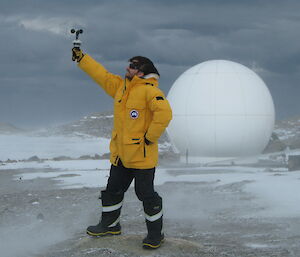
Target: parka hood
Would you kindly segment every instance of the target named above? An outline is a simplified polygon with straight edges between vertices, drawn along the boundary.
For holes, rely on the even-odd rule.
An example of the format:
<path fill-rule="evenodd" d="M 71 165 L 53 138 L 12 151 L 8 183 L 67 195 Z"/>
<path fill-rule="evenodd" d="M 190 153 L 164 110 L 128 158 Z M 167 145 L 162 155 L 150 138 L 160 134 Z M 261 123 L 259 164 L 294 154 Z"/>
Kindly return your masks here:
<path fill-rule="evenodd" d="M 145 77 L 139 78 L 141 77 L 134 76 L 132 80 L 129 83 L 133 86 L 137 85 L 138 84 L 150 85 L 151 86 L 158 87 L 158 83 L 159 84 L 157 79 L 156 76 L 150 76 L 146 78 Z M 155 73 L 154 75 L 156 75 Z"/>

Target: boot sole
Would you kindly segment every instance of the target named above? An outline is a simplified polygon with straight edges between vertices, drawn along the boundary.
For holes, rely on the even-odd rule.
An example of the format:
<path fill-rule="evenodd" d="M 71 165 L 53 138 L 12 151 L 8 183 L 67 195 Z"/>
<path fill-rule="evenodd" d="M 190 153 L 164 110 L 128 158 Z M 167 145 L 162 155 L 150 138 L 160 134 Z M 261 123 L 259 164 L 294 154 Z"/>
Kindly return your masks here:
<path fill-rule="evenodd" d="M 164 242 L 164 239 L 162 240 L 161 241 L 158 245 L 154 245 L 146 243 L 143 243 L 143 248 L 146 249 L 151 250 L 159 248 Z"/>
<path fill-rule="evenodd" d="M 88 234 L 88 235 L 98 237 L 112 235 L 120 235 L 121 233 L 121 231 L 110 231 L 99 233 L 95 233 L 88 231 L 85 232 Z"/>

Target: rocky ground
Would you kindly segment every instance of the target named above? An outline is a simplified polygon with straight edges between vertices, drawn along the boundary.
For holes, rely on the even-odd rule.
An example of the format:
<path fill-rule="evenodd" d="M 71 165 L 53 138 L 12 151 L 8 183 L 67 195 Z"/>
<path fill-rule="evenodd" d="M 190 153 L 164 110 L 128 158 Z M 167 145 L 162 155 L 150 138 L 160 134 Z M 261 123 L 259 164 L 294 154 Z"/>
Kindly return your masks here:
<path fill-rule="evenodd" d="M 31 180 L 18 179 L 18 175 L 25 172 L 36 172 L 31 170 L 0 170 L 0 243 L 1 257 L 22 257 L 33 256 L 40 257 L 101 256 L 105 257 L 116 256 L 186 256 L 251 257 L 257 256 L 300 257 L 300 218 L 263 218 L 253 215 L 263 207 L 255 205 L 252 196 L 247 194 L 242 190 L 245 185 L 252 182 L 246 180 L 242 182 L 216 186 L 215 182 L 199 182 L 195 183 L 177 182 L 170 182 L 157 187 L 157 191 L 163 196 L 165 213 L 165 229 L 166 240 L 163 246 L 155 251 L 146 251 L 141 248 L 141 241 L 145 233 L 145 227 L 141 203 L 137 199 L 131 187 L 126 195 L 125 204 L 122 211 L 122 235 L 108 238 L 91 238 L 85 235 L 85 228 L 89 225 L 97 223 L 100 212 L 98 196 L 100 189 L 87 188 L 73 189 L 62 189 L 52 180 L 48 178 L 42 178 Z M 42 172 L 54 172 L 50 168 Z"/>

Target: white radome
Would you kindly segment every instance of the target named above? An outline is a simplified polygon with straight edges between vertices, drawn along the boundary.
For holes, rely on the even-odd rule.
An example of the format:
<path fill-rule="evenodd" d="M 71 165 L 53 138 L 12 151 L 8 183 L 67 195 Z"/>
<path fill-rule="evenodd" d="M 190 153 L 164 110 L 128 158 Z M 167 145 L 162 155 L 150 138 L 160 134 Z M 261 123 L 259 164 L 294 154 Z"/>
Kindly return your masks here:
<path fill-rule="evenodd" d="M 268 143 L 274 127 L 275 113 L 272 97 L 267 87 L 260 77 L 254 72 L 248 68 L 238 63 L 222 60 L 211 60 L 199 64 L 192 67 L 183 73 L 174 83 L 167 97 L 172 107 L 173 113 L 173 119 L 168 128 L 168 133 L 173 144 L 180 154 L 189 158 L 189 161 L 201 161 L 201 158 L 224 159 L 229 158 L 253 156 L 260 154 Z"/>

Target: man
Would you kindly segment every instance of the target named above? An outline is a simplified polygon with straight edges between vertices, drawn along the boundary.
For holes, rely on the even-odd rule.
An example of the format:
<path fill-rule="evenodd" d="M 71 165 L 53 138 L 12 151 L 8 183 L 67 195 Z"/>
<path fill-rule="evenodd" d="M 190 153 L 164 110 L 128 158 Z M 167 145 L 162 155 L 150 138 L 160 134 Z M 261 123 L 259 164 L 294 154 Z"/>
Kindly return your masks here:
<path fill-rule="evenodd" d="M 148 233 L 143 242 L 143 247 L 149 249 L 155 249 L 161 246 L 164 239 L 164 235 L 162 231 L 163 222 L 162 203 L 162 199 L 154 189 L 153 185 L 155 170 L 158 160 L 158 140 L 172 118 L 172 113 L 171 108 L 163 93 L 158 87 L 159 74 L 152 61 L 145 57 L 137 56 L 130 59 L 126 72 L 125 79 L 109 72 L 100 64 L 87 54 L 83 54 L 81 50 L 77 48 L 72 48 L 73 59 L 77 60 L 79 67 L 95 80 L 105 91 L 109 95 L 114 98 L 114 124 L 110 146 L 110 156 L 111 168 L 106 190 L 101 191 L 102 209 L 102 216 L 100 222 L 96 225 L 87 227 L 87 233 L 92 236 L 118 235 L 121 233 L 120 216 L 124 195 L 133 180 L 137 197 L 143 204 Z"/>

